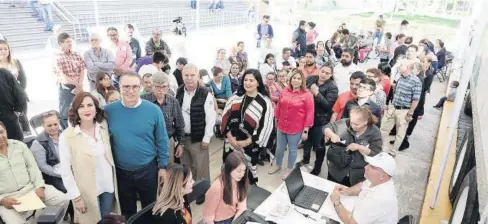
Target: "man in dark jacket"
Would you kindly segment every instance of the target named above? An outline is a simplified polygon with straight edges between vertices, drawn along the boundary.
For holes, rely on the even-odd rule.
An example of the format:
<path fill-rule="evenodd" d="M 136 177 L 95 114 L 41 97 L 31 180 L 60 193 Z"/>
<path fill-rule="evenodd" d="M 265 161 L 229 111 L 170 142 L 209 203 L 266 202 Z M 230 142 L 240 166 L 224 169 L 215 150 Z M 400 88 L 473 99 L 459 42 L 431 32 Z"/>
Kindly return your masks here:
<path fill-rule="evenodd" d="M 293 32 L 292 37 L 292 42 L 295 41 L 297 41 L 297 43 L 302 54 L 302 55 L 299 56 L 303 56 L 306 51 L 306 30 L 305 32 L 306 21 L 302 20 L 299 23 L 299 27 Z"/>
<path fill-rule="evenodd" d="M 314 96 L 314 105 L 315 109 L 314 124 L 310 129 L 307 141 L 304 142 L 304 152 L 303 159 L 298 165 L 304 165 L 309 164 L 311 149 L 314 148 L 316 152 L 316 158 L 314 167 L 310 174 L 316 175 L 320 174 L 323 161 L 325 156 L 324 137 L 322 132 L 324 125 L 328 124 L 333 113 L 332 108 L 338 96 L 338 89 L 332 77 L 333 73 L 333 65 L 327 61 L 322 67 L 318 75 L 309 76 L 306 81 L 307 88 L 311 91 Z"/>
<path fill-rule="evenodd" d="M 257 41 L 257 46 L 255 47 L 259 48 L 261 45 L 261 41 L 266 39 L 266 37 L 270 37 L 268 38 L 273 39 L 274 35 L 273 29 L 271 25 L 269 23 L 270 16 L 269 15 L 265 15 L 264 14 L 262 23 L 257 25 L 257 32 L 258 36 Z"/>
<path fill-rule="evenodd" d="M 178 85 L 179 86 L 183 85 L 182 71 L 184 66 L 188 63 L 186 58 L 181 57 L 177 59 L 176 64 L 177 69 L 174 70 L 173 74 L 175 77 L 177 81 Z"/>
<path fill-rule="evenodd" d="M 21 141 L 23 140 L 23 135 L 22 130 L 19 123 L 19 119 L 17 114 L 26 110 L 27 104 L 27 97 L 25 93 L 22 89 L 20 85 L 13 75 L 6 69 L 0 68 L 0 121 L 4 123 L 6 127 L 5 127 L 8 134 L 8 139 L 13 139 Z"/>

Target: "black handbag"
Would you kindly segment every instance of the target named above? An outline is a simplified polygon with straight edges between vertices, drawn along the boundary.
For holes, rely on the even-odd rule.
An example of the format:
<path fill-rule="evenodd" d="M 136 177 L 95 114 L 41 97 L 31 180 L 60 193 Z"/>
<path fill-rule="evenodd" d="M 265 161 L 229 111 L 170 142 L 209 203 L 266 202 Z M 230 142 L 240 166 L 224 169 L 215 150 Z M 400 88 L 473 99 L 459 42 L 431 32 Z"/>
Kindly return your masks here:
<path fill-rule="evenodd" d="M 339 168 L 344 168 L 349 167 L 352 161 L 352 152 L 346 150 L 347 145 L 339 142 L 337 143 L 331 143 L 330 147 L 327 151 L 327 160 Z"/>

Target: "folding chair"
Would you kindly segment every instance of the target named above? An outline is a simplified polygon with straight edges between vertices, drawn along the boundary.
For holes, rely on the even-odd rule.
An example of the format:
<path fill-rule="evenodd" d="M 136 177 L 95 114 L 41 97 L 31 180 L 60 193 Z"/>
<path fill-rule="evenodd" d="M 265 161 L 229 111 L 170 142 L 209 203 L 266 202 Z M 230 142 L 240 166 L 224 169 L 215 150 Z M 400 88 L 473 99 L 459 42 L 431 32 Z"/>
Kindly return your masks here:
<path fill-rule="evenodd" d="M 42 127 L 43 121 L 43 117 L 49 114 L 55 114 L 59 119 L 60 117 L 60 115 L 58 111 L 54 110 L 50 110 L 40 114 L 36 115 L 29 120 L 30 125 L 37 136 L 39 134 L 38 129 Z"/>
<path fill-rule="evenodd" d="M 194 201 L 198 198 L 202 197 L 207 192 L 210 187 L 210 181 L 206 180 L 197 180 L 193 186 L 193 190 L 191 194 L 186 195 L 186 200 L 187 198 L 188 203 L 192 203 Z M 153 203 L 147 206 L 132 216 L 127 220 L 126 224 L 132 224 L 139 218 L 143 215 L 148 212 L 152 212 L 152 210 L 156 202 L 153 202 Z"/>

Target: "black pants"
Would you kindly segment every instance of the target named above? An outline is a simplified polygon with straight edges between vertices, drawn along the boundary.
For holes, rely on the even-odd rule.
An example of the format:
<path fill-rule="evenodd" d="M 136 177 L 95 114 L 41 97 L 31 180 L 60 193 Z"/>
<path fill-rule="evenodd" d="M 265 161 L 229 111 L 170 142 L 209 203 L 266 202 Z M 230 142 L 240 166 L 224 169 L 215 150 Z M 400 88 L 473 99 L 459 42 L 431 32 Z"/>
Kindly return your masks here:
<path fill-rule="evenodd" d="M 118 186 L 118 191 L 121 210 L 123 215 L 128 219 L 137 212 L 137 193 L 140 199 L 142 208 L 147 206 L 156 201 L 158 184 L 158 166 L 156 160 L 155 160 L 139 170 L 133 171 L 128 171 L 117 168 L 116 171 Z M 134 223 L 139 223 L 143 224 L 148 223 L 154 223 L 151 213 L 145 213 Z"/>
<path fill-rule="evenodd" d="M 314 169 L 317 168 L 320 170 L 321 167 L 325 156 L 324 137 L 322 131 L 323 126 L 321 125 L 315 125 L 310 128 L 308 138 L 303 144 L 303 161 L 305 162 L 309 162 L 310 160 L 312 147 L 315 149 L 316 153 L 316 159 Z M 323 155 L 322 157 L 322 153 L 323 151 Z"/>
<path fill-rule="evenodd" d="M 23 133 L 20 125 L 18 116 L 13 111 L 10 111 L 6 112 L 0 112 L 0 120 L 5 126 L 7 133 L 7 138 L 9 139 L 13 139 L 21 141 L 23 140 Z"/>
<path fill-rule="evenodd" d="M 330 173 L 328 173 L 327 181 L 328 180 L 333 181 L 333 182 L 341 184 L 347 187 L 351 187 L 351 182 L 349 177 L 347 176 L 345 176 L 342 180 L 338 180 L 334 179 Z"/>

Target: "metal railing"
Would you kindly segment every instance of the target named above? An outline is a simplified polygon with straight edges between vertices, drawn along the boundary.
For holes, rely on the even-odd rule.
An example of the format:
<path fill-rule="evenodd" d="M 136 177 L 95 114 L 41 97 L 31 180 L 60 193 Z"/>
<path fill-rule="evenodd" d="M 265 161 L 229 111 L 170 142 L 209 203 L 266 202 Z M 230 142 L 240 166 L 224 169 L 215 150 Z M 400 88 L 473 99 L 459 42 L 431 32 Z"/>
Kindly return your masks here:
<path fill-rule="evenodd" d="M 128 23 L 137 24 L 137 29 L 140 34 L 144 36 L 151 34 L 152 30 L 159 29 L 164 33 L 168 33 L 172 31 L 174 25 L 172 21 L 178 17 L 182 17 L 184 23 L 188 32 L 190 32 L 200 28 L 204 29 L 237 25 L 242 25 L 254 22 L 248 18 L 248 12 L 234 11 L 228 11 L 226 10 L 213 12 L 205 10 L 199 10 L 198 16 L 196 10 L 188 9 L 152 9 L 148 10 L 135 10 L 122 12 L 110 11 L 100 11 L 99 16 L 99 25 L 103 27 Z M 88 29 L 97 25 L 93 13 L 81 13 L 76 16 L 78 19 L 76 26 L 78 31 L 75 36 L 77 41 L 84 42 L 88 40 Z M 197 23 L 197 15 L 199 18 L 199 22 Z"/>

